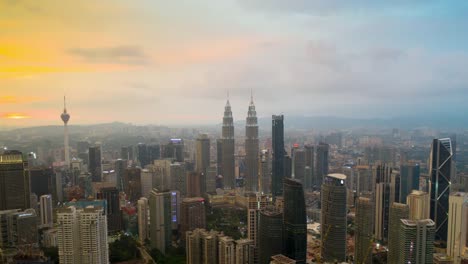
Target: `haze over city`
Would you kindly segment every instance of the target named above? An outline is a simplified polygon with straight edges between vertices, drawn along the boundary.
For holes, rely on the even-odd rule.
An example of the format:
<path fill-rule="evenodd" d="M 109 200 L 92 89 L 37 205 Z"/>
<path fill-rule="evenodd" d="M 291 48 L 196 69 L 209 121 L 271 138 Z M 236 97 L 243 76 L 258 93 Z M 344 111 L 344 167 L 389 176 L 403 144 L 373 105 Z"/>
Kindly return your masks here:
<path fill-rule="evenodd" d="M 235 121 L 245 118 L 252 89 L 259 117 L 268 117 L 276 113 L 283 113 L 287 116 L 333 116 L 351 118 L 397 118 L 404 117 L 444 119 L 449 116 L 455 120 L 465 120 L 468 77 L 468 38 L 464 31 L 468 26 L 468 4 L 464 1 L 396 1 L 386 2 L 364 1 L 266 1 L 233 0 L 217 1 L 64 1 L 2 0 L 0 6 L 0 127 L 18 127 L 62 124 L 58 116 L 63 107 L 63 95 L 68 97 L 67 107 L 72 114 L 70 124 L 92 124 L 117 121 L 139 124 L 188 125 L 199 124 L 219 124 L 228 91 Z"/>

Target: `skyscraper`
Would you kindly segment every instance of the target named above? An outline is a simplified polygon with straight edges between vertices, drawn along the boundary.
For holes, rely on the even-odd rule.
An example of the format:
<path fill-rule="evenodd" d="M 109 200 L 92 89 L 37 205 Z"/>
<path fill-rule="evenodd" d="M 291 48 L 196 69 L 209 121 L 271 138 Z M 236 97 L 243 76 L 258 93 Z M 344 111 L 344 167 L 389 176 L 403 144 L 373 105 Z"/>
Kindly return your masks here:
<path fill-rule="evenodd" d="M 430 184 L 431 206 L 430 215 L 436 226 L 435 241 L 447 241 L 447 232 L 449 200 L 450 189 L 452 174 L 454 174 L 454 164 L 452 160 L 453 153 L 451 141 L 449 138 L 433 139 L 429 161 L 430 177 Z"/>
<path fill-rule="evenodd" d="M 355 235 L 355 263 L 370 264 L 372 263 L 373 235 L 374 207 L 373 201 L 370 198 L 366 197 L 359 197 L 356 202 Z"/>
<path fill-rule="evenodd" d="M 64 95 L 64 110 L 62 114 L 61 113 L 61 118 L 64 123 L 64 147 L 65 161 L 65 165 L 68 169 L 70 165 L 70 159 L 69 144 L 68 129 L 68 125 L 67 125 L 70 118 L 70 116 L 67 112 L 66 105 L 66 99 Z"/>
<path fill-rule="evenodd" d="M 170 180 L 169 189 L 171 190 L 175 190 L 179 191 L 185 196 L 187 189 L 186 181 L 187 179 L 187 175 L 186 170 L 185 163 L 183 163 L 175 162 L 170 165 L 170 170 L 169 172 L 170 176 Z M 202 181 L 196 184 L 201 185 Z M 199 174 L 202 175 L 201 171 Z"/>
<path fill-rule="evenodd" d="M 271 189 L 273 197 L 282 196 L 283 192 L 283 180 L 285 171 L 284 166 L 285 151 L 284 144 L 284 119 L 283 115 L 272 115 L 272 146 L 273 150 L 272 157 L 272 180 Z"/>
<path fill-rule="evenodd" d="M 29 174 L 26 170 L 26 165 L 21 152 L 13 150 L 9 150 L 0 155 L 0 210 L 19 209 L 26 209 L 30 207 L 30 183 Z"/>
<path fill-rule="evenodd" d="M 138 231 L 139 239 L 141 243 L 144 243 L 146 239 L 149 239 L 149 225 L 148 227 L 149 214 L 148 199 L 144 197 L 143 197 L 138 200 L 137 204 L 138 220 Z"/>
<path fill-rule="evenodd" d="M 240 240 L 236 240 L 235 257 L 235 264 L 254 264 L 254 241 L 250 239 L 238 239 Z"/>
<path fill-rule="evenodd" d="M 217 263 L 218 259 L 218 240 L 223 234 L 216 231 L 207 231 L 203 229 L 194 229 L 196 230 L 186 232 L 186 264 L 202 264 Z"/>
<path fill-rule="evenodd" d="M 187 231 L 191 231 L 198 228 L 205 228 L 206 224 L 205 207 L 205 203 L 203 198 L 199 197 L 195 197 L 191 198 L 187 198 L 183 199 L 180 205 L 181 214 L 180 221 L 180 226 L 181 238 L 185 239 Z"/>
<path fill-rule="evenodd" d="M 143 168 L 151 162 L 150 159 L 147 145 L 143 143 L 139 143 L 137 146 L 137 159 L 141 167 L 142 168 Z"/>
<path fill-rule="evenodd" d="M 259 262 L 260 264 L 269 263 L 269 261 L 271 256 L 282 253 L 283 233 L 283 214 L 274 207 L 268 207 L 260 211 L 259 218 L 258 242 Z"/>
<path fill-rule="evenodd" d="M 114 233 L 118 232 L 122 230 L 122 213 L 120 209 L 119 192 L 117 188 L 113 187 L 106 187 L 100 189 L 98 196 L 99 199 L 106 200 L 107 207 L 105 213 L 106 211 L 108 232 L 110 233 Z"/>
<path fill-rule="evenodd" d="M 432 263 L 433 258 L 434 244 L 435 223 L 431 219 L 415 220 L 401 219 L 399 233 L 399 248 L 397 252 L 399 253 L 398 260 L 396 263 L 408 263 L 421 264 Z"/>
<path fill-rule="evenodd" d="M 105 264 L 109 263 L 108 243 L 107 238 L 107 223 L 103 208 L 91 206 L 83 209 L 77 209 L 73 206 L 64 208 L 60 208 L 57 213 L 58 233 L 57 232 L 58 242 L 58 248 L 59 262 L 66 264 L 93 263 L 101 263 Z"/>
<path fill-rule="evenodd" d="M 416 190 L 413 190 L 413 192 L 407 196 L 406 203 L 408 204 L 410 212 L 409 213 L 409 219 L 413 220 L 417 220 L 428 219 L 430 215 L 430 197 L 428 193 Z"/>
<path fill-rule="evenodd" d="M 448 232 L 447 247 L 447 255 L 452 257 L 455 264 L 459 264 L 462 257 L 467 257 L 468 245 L 467 243 L 468 233 L 467 227 L 468 223 L 468 193 L 457 192 L 450 195 L 449 200 Z"/>
<path fill-rule="evenodd" d="M 23 211 L 17 209 L 13 210 L 8 210 L 0 211 L 0 247 L 3 248 L 20 246 L 27 245 L 33 245 L 38 243 L 38 225 L 37 227 L 38 219 L 36 213 L 34 209 L 27 209 Z"/>
<path fill-rule="evenodd" d="M 314 185 L 318 188 L 323 185 L 322 184 L 323 180 L 328 174 L 329 164 L 328 158 L 329 154 L 329 145 L 321 142 L 320 144 L 316 146 L 316 163 L 315 170 L 316 168 Z"/>
<path fill-rule="evenodd" d="M 256 112 L 255 107 L 252 95 L 251 100 L 249 106 L 246 121 L 246 133 L 245 146 L 246 158 L 245 156 L 247 170 L 245 178 L 246 178 L 246 191 L 258 191 L 258 183 L 259 149 L 258 128 Z"/>
<path fill-rule="evenodd" d="M 55 198 L 55 187 L 53 183 L 54 173 L 53 168 L 41 167 L 35 167 L 33 168 L 29 167 L 28 169 L 30 181 L 31 189 L 31 193 L 34 193 L 39 196 L 50 194 Z"/>
<path fill-rule="evenodd" d="M 92 181 L 94 182 L 98 182 L 102 181 L 102 159 L 101 146 L 97 145 L 99 146 L 90 147 L 89 150 L 89 156 L 88 169 L 92 176 Z"/>
<path fill-rule="evenodd" d="M 207 169 L 210 165 L 210 140 L 207 135 L 208 134 L 200 134 L 196 140 L 196 162 L 195 167 L 198 172 L 207 174 Z"/>
<path fill-rule="evenodd" d="M 41 196 L 40 197 L 40 206 L 41 226 L 44 227 L 52 227 L 53 225 L 53 221 L 52 202 L 52 196 L 50 195 L 43 195 Z"/>
<path fill-rule="evenodd" d="M 388 249 L 388 256 L 387 254 L 388 263 L 398 263 L 399 253 L 399 233 L 400 229 L 401 219 L 407 219 L 409 215 L 409 209 L 408 205 L 399 203 L 392 203 L 390 210 L 389 228 Z"/>
<path fill-rule="evenodd" d="M 294 179 L 295 179 L 301 182 L 304 187 L 305 185 L 305 171 L 306 165 L 306 153 L 304 149 L 295 148 L 292 152 L 292 174 L 294 175 Z"/>
<path fill-rule="evenodd" d="M 82 263 L 102 263 L 104 264 L 109 263 L 108 242 L 108 235 L 106 215 L 105 216 L 103 208 L 93 208 L 87 207 L 80 211 L 80 227 L 81 257 Z"/>
<path fill-rule="evenodd" d="M 116 177 L 116 186 L 119 191 L 123 191 L 124 190 L 123 185 L 123 180 L 124 172 L 127 167 L 127 160 L 125 159 L 117 159 L 115 162 L 114 166 Z"/>
<path fill-rule="evenodd" d="M 235 245 L 234 241 L 231 237 L 225 236 L 219 238 L 219 264 L 235 264 Z"/>
<path fill-rule="evenodd" d="M 129 167 L 124 170 L 123 181 L 123 187 L 124 191 L 127 195 L 129 200 L 133 202 L 137 201 L 142 195 L 141 180 L 141 169 L 137 167 Z"/>
<path fill-rule="evenodd" d="M 151 247 L 156 248 L 163 254 L 165 254 L 167 249 L 171 246 L 172 240 L 172 233 L 171 210 L 171 192 L 160 192 L 154 188 L 150 195 L 149 203 L 150 211 L 150 227 Z"/>
<path fill-rule="evenodd" d="M 347 201 L 346 196 L 347 192 L 345 182 L 346 176 L 342 174 L 330 174 L 325 177 L 322 185 L 321 200 L 322 205 L 321 210 L 321 236 L 322 240 L 321 255 L 323 261 L 336 261 L 341 262 L 346 260 L 346 234 L 347 224 L 346 220 L 347 212 Z"/>
<path fill-rule="evenodd" d="M 415 164 L 405 163 L 407 164 L 402 164 L 400 167 L 400 173 L 401 177 L 400 184 L 400 196 L 399 203 L 405 203 L 406 201 L 407 196 L 413 191 L 411 190 L 419 190 L 420 167 L 419 164 Z"/>
<path fill-rule="evenodd" d="M 222 132 L 222 168 L 224 183 L 224 187 L 228 189 L 235 189 L 235 159 L 234 154 L 235 150 L 234 139 L 234 128 L 232 112 L 230 103 L 228 98 L 226 103 L 225 108 L 223 119 Z"/>
<path fill-rule="evenodd" d="M 306 211 L 304 193 L 302 184 L 297 180 L 288 178 L 284 178 L 284 203 L 283 226 L 283 251 L 286 256 L 296 260 L 299 263 L 306 263 L 307 243 Z"/>
<path fill-rule="evenodd" d="M 376 239 L 382 241 L 386 242 L 388 238 L 388 233 L 389 213 L 391 202 L 391 187 L 390 183 L 392 170 L 388 166 L 379 164 L 375 167 L 373 172 L 375 181 L 375 207 L 376 205 L 375 214 L 375 235 Z"/>
<path fill-rule="evenodd" d="M 260 163 L 259 170 L 260 177 L 259 184 L 260 182 L 259 190 L 260 192 L 265 193 L 270 193 L 271 191 L 271 171 L 270 169 L 271 165 L 270 152 L 267 150 L 262 150 L 260 156 L 260 160 L 259 165 Z"/>
<path fill-rule="evenodd" d="M 314 171 L 315 167 L 314 160 L 315 162 L 314 151 L 314 146 L 308 145 L 307 145 L 303 148 L 305 148 L 305 165 L 306 169 L 305 178 L 305 188 L 309 190 L 313 187 L 313 182 L 315 170 Z"/>

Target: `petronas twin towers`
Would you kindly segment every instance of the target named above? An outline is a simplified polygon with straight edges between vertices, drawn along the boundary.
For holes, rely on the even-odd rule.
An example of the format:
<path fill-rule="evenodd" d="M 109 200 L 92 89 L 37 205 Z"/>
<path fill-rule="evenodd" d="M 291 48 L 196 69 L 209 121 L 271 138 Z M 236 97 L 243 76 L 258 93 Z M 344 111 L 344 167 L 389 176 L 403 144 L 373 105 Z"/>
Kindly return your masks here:
<path fill-rule="evenodd" d="M 249 106 L 246 120 L 245 157 L 246 170 L 245 177 L 245 187 L 247 191 L 258 191 L 258 158 L 259 150 L 258 127 L 255 107 L 252 95 Z M 229 98 L 226 103 L 223 119 L 221 146 L 221 169 L 224 180 L 224 187 L 228 189 L 232 189 L 236 187 L 235 180 L 235 159 L 234 126 L 232 112 Z"/>

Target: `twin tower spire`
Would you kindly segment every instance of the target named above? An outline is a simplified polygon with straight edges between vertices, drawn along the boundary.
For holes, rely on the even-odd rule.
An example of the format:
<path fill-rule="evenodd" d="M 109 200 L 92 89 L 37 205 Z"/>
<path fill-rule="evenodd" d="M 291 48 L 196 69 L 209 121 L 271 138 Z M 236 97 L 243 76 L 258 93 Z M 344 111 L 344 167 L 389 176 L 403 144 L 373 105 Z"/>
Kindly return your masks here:
<path fill-rule="evenodd" d="M 245 164 L 246 170 L 243 172 L 239 172 L 238 179 L 240 180 L 236 182 L 235 171 L 235 161 L 234 126 L 231 106 L 229 99 L 229 92 L 228 92 L 223 119 L 221 145 L 219 146 L 222 154 L 221 153 L 220 171 L 223 177 L 224 187 L 230 189 L 244 186 L 247 191 L 258 191 L 258 161 L 259 151 L 258 130 L 257 117 L 252 92 L 246 120 L 245 145 Z"/>

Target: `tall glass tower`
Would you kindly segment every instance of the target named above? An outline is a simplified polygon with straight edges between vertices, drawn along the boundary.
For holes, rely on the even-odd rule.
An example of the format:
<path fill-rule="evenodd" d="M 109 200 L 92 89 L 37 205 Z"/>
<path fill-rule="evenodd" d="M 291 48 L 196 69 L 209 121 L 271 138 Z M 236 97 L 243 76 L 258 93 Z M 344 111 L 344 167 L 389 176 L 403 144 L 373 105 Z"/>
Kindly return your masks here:
<path fill-rule="evenodd" d="M 289 178 L 284 178 L 284 195 L 283 234 L 283 251 L 286 256 L 296 260 L 296 263 L 306 263 L 307 243 L 306 211 L 304 193 L 302 184 L 297 180 Z"/>
<path fill-rule="evenodd" d="M 246 163 L 247 170 L 246 177 L 246 191 L 258 191 L 258 182 L 259 150 L 258 127 L 255 106 L 253 100 L 253 96 L 251 96 L 251 100 L 249 106 L 246 121 L 246 137 L 245 141 Z"/>
<path fill-rule="evenodd" d="M 430 176 L 430 208 L 430 218 L 434 221 L 436 226 L 435 235 L 435 241 L 447 241 L 449 198 L 452 174 L 454 173 L 453 152 L 450 138 L 444 138 L 442 139 L 434 139 L 432 145 L 429 162 Z"/>
<path fill-rule="evenodd" d="M 283 192 L 283 180 L 285 172 L 284 163 L 285 163 L 284 132 L 284 115 L 272 115 L 272 146 L 273 150 L 272 157 L 273 155 L 272 164 L 272 193 L 273 197 L 282 196 Z"/>
<path fill-rule="evenodd" d="M 346 258 L 346 253 L 347 209 L 347 201 L 346 197 L 347 191 L 345 182 L 346 180 L 346 175 L 342 174 L 330 174 L 325 177 L 322 185 L 321 198 L 322 207 L 321 208 L 321 237 L 322 241 L 321 256 L 323 261 L 327 262 L 344 262 Z"/>

